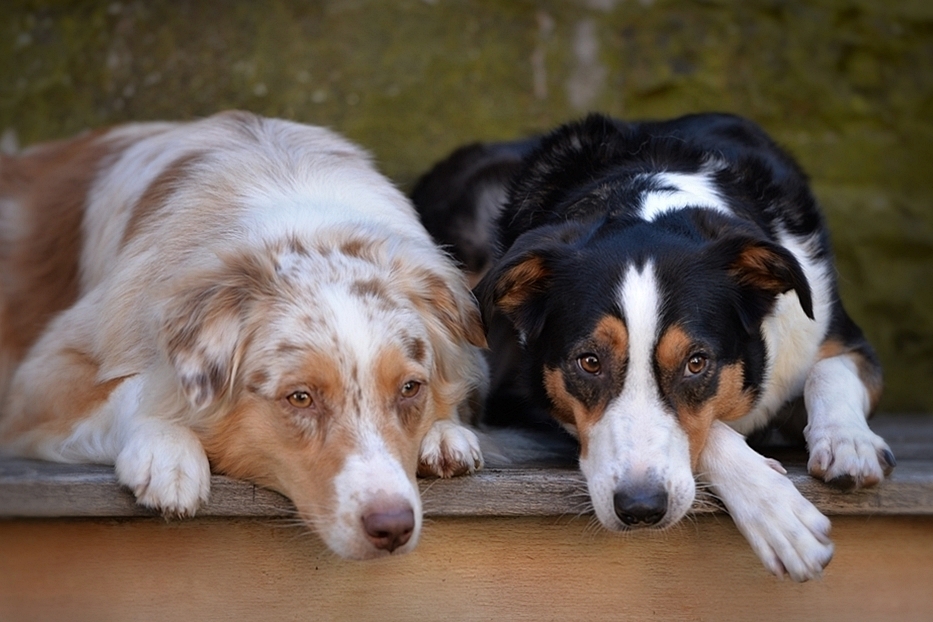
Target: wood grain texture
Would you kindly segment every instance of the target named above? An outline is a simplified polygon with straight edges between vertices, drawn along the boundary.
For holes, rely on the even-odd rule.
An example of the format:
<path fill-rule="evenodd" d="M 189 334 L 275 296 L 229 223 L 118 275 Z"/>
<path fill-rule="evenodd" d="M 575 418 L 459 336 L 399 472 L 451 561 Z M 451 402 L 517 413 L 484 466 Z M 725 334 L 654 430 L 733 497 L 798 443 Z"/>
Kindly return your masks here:
<path fill-rule="evenodd" d="M 431 520 L 416 551 L 405 557 L 361 563 L 337 560 L 317 539 L 268 519 L 206 519 L 169 523 L 156 519 L 104 520 L 37 520 L 0 522 L 0 620 L 482 620 L 782 620 L 888 620 L 902 622 L 933 619 L 933 519 L 926 517 L 838 517 L 834 522 L 835 557 L 821 580 L 799 585 L 769 576 L 729 519 L 708 514 L 664 533 L 621 536 L 592 528 L 589 518 L 573 520 L 553 517 L 443 518 Z"/>
<path fill-rule="evenodd" d="M 805 456 L 799 451 L 780 451 L 776 453 L 784 462 L 791 479 L 801 492 L 827 515 L 872 514 L 933 515 L 933 416 L 885 416 L 872 421 L 873 427 L 888 440 L 899 460 L 898 466 L 891 477 L 878 487 L 853 493 L 840 492 L 809 476 L 805 468 Z M 584 478 L 575 468 L 516 468 L 486 469 L 472 476 L 444 480 L 432 479 L 420 481 L 426 516 L 573 516 L 590 513 Z M 68 465 L 26 460 L 0 460 L 0 517 L 118 517 L 153 516 L 153 512 L 136 505 L 131 493 L 118 484 L 112 468 L 98 465 Z M 286 517 L 295 514 L 291 503 L 279 494 L 249 483 L 215 475 L 212 480 L 210 501 L 197 512 L 201 517 Z M 716 505 L 702 499 L 694 508 L 694 514 L 716 511 Z"/>
<path fill-rule="evenodd" d="M 584 479 L 578 471 L 571 469 L 516 469 L 487 469 L 472 476 L 444 480 L 420 480 L 425 512 L 428 516 L 570 516 L 590 513 Z M 132 494 L 118 484 L 111 467 L 68 465 L 16 460 L 0 462 L 0 517 L 117 517 L 154 516 L 153 512 L 136 505 Z M 840 492 L 807 475 L 802 465 L 788 466 L 789 476 L 801 492 L 826 514 L 933 514 L 933 460 L 901 463 L 890 478 L 878 487 L 857 492 Z M 221 476 L 213 476 L 210 501 L 199 509 L 198 515 L 206 517 L 247 517 L 292 516 L 294 512 L 291 503 L 279 494 L 251 484 Z M 699 513 L 716 511 L 716 506 L 706 499 L 698 502 L 693 511 Z"/>

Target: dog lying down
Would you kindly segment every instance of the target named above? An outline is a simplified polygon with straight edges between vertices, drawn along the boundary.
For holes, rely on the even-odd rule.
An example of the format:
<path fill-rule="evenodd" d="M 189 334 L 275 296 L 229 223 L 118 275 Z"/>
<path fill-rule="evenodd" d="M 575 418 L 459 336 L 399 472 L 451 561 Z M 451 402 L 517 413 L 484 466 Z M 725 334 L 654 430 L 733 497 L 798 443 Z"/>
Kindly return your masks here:
<path fill-rule="evenodd" d="M 292 499 L 301 518 L 340 556 L 359 559 L 409 551 L 417 544 L 422 518 L 415 473 L 445 477 L 474 471 L 483 464 L 476 436 L 458 422 L 470 394 L 484 390 L 483 332 L 476 304 L 460 271 L 432 242 L 407 199 L 375 170 L 367 153 L 326 129 L 230 111 L 193 123 L 147 123 L 121 126 L 31 148 L 19 155 L 0 159 L 0 445 L 4 454 L 60 461 L 114 463 L 119 481 L 133 490 L 139 503 L 169 515 L 190 516 L 209 498 L 210 470 L 273 488 Z"/>
<path fill-rule="evenodd" d="M 579 439 L 579 459 L 598 520 L 608 529 L 667 528 L 681 519 L 693 504 L 698 480 L 720 498 L 769 571 L 803 581 L 818 576 L 832 556 L 829 521 L 793 487 L 779 464 L 754 452 L 742 437 L 782 421 L 785 405 L 802 396 L 809 419 L 802 431 L 809 448 L 809 470 L 814 476 L 847 489 L 875 485 L 895 466 L 893 454 L 865 422 L 882 392 L 881 371 L 873 351 L 839 301 L 827 229 L 801 169 L 753 123 L 727 114 L 701 114 L 668 121 L 627 123 L 595 115 L 539 138 L 502 144 L 476 144 L 460 148 L 421 179 L 411 195 L 430 232 L 472 270 L 492 352 L 492 378 L 485 418 L 496 425 L 540 425 L 539 412 L 550 416 Z"/>

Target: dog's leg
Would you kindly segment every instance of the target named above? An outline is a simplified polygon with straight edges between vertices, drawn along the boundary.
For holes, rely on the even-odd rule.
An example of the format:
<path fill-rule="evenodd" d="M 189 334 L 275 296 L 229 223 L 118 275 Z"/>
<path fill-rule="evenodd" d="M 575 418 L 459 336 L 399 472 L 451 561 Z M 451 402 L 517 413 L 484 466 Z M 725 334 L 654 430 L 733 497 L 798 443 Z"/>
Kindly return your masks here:
<path fill-rule="evenodd" d="M 701 478 L 710 484 L 714 493 L 722 500 L 740 532 L 744 535 L 767 569 L 777 576 L 789 575 L 795 581 L 804 581 L 818 577 L 832 558 L 833 546 L 829 539 L 830 521 L 799 493 L 778 462 L 764 457 L 749 447 L 742 436 L 721 422 L 715 422 L 711 427 L 707 443 L 700 455 L 698 467 Z"/>
<path fill-rule="evenodd" d="M 869 392 L 859 374 L 859 366 L 854 357 L 861 356 L 857 351 L 822 359 L 814 365 L 807 378 L 804 391 L 804 397 L 808 415 L 808 424 L 804 430 L 810 456 L 808 466 L 811 474 L 841 488 L 849 489 L 876 485 L 896 466 L 893 454 L 883 439 L 868 429 L 867 418 L 870 406 Z"/>
<path fill-rule="evenodd" d="M 436 420 L 422 441 L 419 456 L 418 476 L 429 476 L 450 477 L 475 472 L 483 467 L 483 459 L 478 438 L 472 430 L 449 419 Z"/>
<path fill-rule="evenodd" d="M 148 417 L 127 424 L 125 441 L 115 463 L 118 480 L 133 491 L 139 504 L 161 511 L 166 516 L 193 516 L 199 505 L 208 500 L 210 485 L 210 466 L 203 446 L 193 431 L 186 427 L 166 421 Z"/>

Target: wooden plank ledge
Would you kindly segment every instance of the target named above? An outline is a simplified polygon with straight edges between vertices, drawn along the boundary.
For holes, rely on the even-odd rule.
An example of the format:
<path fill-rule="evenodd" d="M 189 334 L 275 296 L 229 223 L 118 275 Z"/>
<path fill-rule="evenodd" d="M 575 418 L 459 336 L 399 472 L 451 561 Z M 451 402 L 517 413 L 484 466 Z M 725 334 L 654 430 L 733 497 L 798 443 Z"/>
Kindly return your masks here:
<path fill-rule="evenodd" d="M 445 480 L 435 479 L 419 481 L 426 516 L 558 516 L 588 513 L 584 478 L 577 470 L 552 468 L 486 469 L 471 476 Z M 98 465 L 63 465 L 27 460 L 0 461 L 0 518 L 49 517 L 120 517 L 153 516 L 153 512 L 136 504 L 132 494 L 118 484 L 112 468 Z M 827 515 L 872 514 L 933 515 L 933 460 L 901 462 L 893 475 L 880 486 L 852 493 L 840 492 L 809 476 L 802 465 L 788 465 L 789 477 L 803 494 Z M 241 481 L 215 475 L 212 479 L 211 498 L 200 510 L 197 515 L 207 517 L 294 517 L 294 508 L 288 499 L 273 491 Z M 693 509 L 694 513 L 717 512 L 717 508 L 706 502 L 698 502 Z"/>
<path fill-rule="evenodd" d="M 425 514 L 432 517 L 497 516 L 573 516 L 589 513 L 584 479 L 578 470 L 570 468 L 516 468 L 487 469 L 470 476 L 446 480 L 432 479 L 420 481 Z M 840 492 L 809 476 L 799 453 L 784 459 L 791 479 L 802 493 L 827 515 L 933 515 L 933 417 L 922 415 L 887 415 L 873 420 L 873 427 L 889 441 L 899 463 L 891 477 L 878 487 L 852 493 Z M 154 516 L 153 512 L 136 504 L 132 494 L 118 484 L 112 467 L 96 465 L 67 465 L 29 460 L 0 460 L 0 518 L 57 517 L 121 517 Z M 212 479 L 210 502 L 200 508 L 198 515 L 207 517 L 294 517 L 293 505 L 276 492 L 216 474 Z M 692 510 L 697 514 L 719 511 L 715 504 L 701 500 Z"/>

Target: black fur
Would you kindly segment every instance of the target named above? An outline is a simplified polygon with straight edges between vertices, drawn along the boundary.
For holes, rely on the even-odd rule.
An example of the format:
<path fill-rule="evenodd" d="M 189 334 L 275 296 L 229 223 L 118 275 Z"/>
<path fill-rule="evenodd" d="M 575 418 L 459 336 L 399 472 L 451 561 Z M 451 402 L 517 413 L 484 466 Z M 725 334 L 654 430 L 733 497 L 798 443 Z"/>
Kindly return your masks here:
<path fill-rule="evenodd" d="M 565 367 L 590 346 L 587 341 L 598 319 L 610 314 L 624 319 L 614 294 L 625 271 L 652 261 L 664 295 L 660 330 L 675 324 L 686 327 L 699 352 L 714 362 L 701 378 L 690 384 L 658 377 L 666 401 L 698 404 L 714 392 L 723 366 L 742 362 L 745 388 L 755 395 L 765 381 L 766 347 L 759 328 L 780 293 L 795 290 L 804 312 L 813 319 L 812 289 L 796 257 L 777 241 L 781 231 L 808 242 L 811 261 L 832 262 L 830 243 L 823 220 L 802 169 L 753 122 L 728 114 L 698 114 L 667 121 L 624 122 L 597 115 L 564 126 L 543 137 L 513 143 L 463 148 L 435 167 L 419 183 L 413 198 L 429 231 L 452 250 L 468 269 L 485 273 L 475 290 L 489 334 L 493 379 L 485 420 L 493 424 L 548 426 L 546 414 L 552 408 L 544 389 L 543 370 Z M 732 214 L 697 207 L 668 212 L 649 222 L 638 216 L 645 192 L 665 190 L 653 175 L 660 172 L 692 174 L 712 170 L 712 182 Z M 876 358 L 856 325 L 845 315 L 833 282 L 828 284 L 833 316 L 827 336 L 862 354 L 869 365 L 877 368 Z M 624 369 L 604 374 L 605 387 L 568 386 L 583 401 L 604 391 L 620 391 Z M 476 198 L 492 184 L 501 184 L 506 200 L 498 204 L 481 204 Z M 489 231 L 489 214 L 500 211 L 493 231 Z M 575 371 L 567 368 L 565 376 L 573 381 Z"/>

